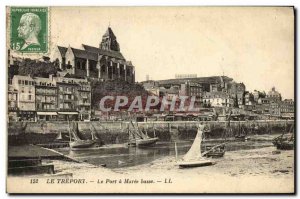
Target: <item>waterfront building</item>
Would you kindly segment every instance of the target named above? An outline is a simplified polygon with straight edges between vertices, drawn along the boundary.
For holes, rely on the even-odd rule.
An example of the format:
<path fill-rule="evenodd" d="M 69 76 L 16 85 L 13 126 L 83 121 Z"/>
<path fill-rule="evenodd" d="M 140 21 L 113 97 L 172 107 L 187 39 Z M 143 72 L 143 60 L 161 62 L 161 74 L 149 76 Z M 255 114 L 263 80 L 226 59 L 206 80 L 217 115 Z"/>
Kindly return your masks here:
<path fill-rule="evenodd" d="M 281 94 L 277 91 L 276 92 L 275 87 L 271 87 L 273 88 L 267 93 L 266 97 L 270 99 L 272 101 L 277 102 L 282 100 Z"/>
<path fill-rule="evenodd" d="M 157 81 L 159 85 L 167 88 L 173 85 L 179 85 L 183 84 L 187 81 L 189 81 L 191 83 L 196 83 L 200 85 L 201 85 L 203 93 L 204 92 L 213 92 L 226 90 L 229 82 L 233 81 L 233 79 L 229 77 L 225 76 L 212 76 L 208 77 L 203 77 L 189 78 L 173 79 L 159 80 Z"/>
<path fill-rule="evenodd" d="M 252 93 L 248 92 L 246 92 L 244 97 L 245 99 L 245 105 L 250 105 L 250 106 L 254 104 L 255 104 L 254 97 L 254 95 Z"/>
<path fill-rule="evenodd" d="M 116 37 L 109 26 L 106 32 L 105 32 L 99 45 L 99 47 L 95 47 L 83 44 L 82 45 L 83 49 L 78 49 L 70 47 L 66 48 L 67 47 L 57 46 L 52 59 L 57 62 L 61 70 L 65 70 L 68 73 L 82 78 L 87 77 L 102 80 L 109 80 L 120 79 L 128 82 L 135 83 L 135 67 L 133 66 L 131 61 L 127 61 L 124 57 L 120 51 L 120 47 Z"/>
<path fill-rule="evenodd" d="M 142 82 L 142 85 L 145 90 L 149 92 L 150 95 L 154 95 L 159 96 L 159 86 L 158 82 L 151 80 L 146 81 Z"/>
<path fill-rule="evenodd" d="M 280 102 L 272 101 L 271 100 L 270 104 L 269 108 L 270 107 L 269 113 L 271 117 L 274 117 L 279 118 L 281 115 Z"/>
<path fill-rule="evenodd" d="M 76 92 L 77 98 L 77 110 L 79 113 L 79 120 L 90 120 L 91 118 L 91 86 L 89 82 L 87 81 L 83 81 L 77 80 L 79 85 L 79 86 Z M 76 83 L 76 80 L 75 81 Z"/>
<path fill-rule="evenodd" d="M 201 104 L 201 99 L 203 91 L 202 85 L 198 83 L 187 81 L 185 83 L 180 85 L 180 90 L 179 95 L 182 96 L 186 96 L 191 97 L 195 96 L 195 104 L 194 102 L 195 107 L 199 107 Z"/>
<path fill-rule="evenodd" d="M 18 120 L 17 116 L 18 108 L 18 92 L 13 86 L 9 84 L 8 87 L 8 121 L 16 121 Z"/>
<path fill-rule="evenodd" d="M 66 81 L 62 80 L 64 81 L 57 81 L 58 93 L 58 120 L 77 120 L 78 118 L 78 113 L 76 109 L 76 104 L 77 100 L 75 97 L 75 91 L 79 86 L 79 85 L 75 83 L 70 81 L 71 82 Z"/>
<path fill-rule="evenodd" d="M 260 98 L 257 100 L 257 104 L 264 104 L 269 105 L 271 100 L 268 98 Z"/>
<path fill-rule="evenodd" d="M 36 109 L 35 108 L 35 83 L 33 79 L 29 76 L 25 76 L 15 75 L 12 80 L 12 88 L 16 90 L 17 92 L 17 104 L 18 110 L 17 114 L 18 120 L 25 121 L 34 121 L 35 119 L 35 113 Z"/>
<path fill-rule="evenodd" d="M 54 80 L 52 75 L 50 75 L 49 78 L 45 78 L 39 77 L 34 78 L 35 84 L 35 99 L 36 111 L 37 120 L 42 121 L 40 120 L 48 121 L 57 120 L 58 96 L 58 89 L 56 83 Z"/>
<path fill-rule="evenodd" d="M 183 96 L 187 96 L 191 97 L 192 96 L 196 96 L 196 98 L 200 100 L 200 98 L 203 92 L 201 84 L 196 83 L 187 81 L 185 83 L 180 85 L 180 95 Z"/>
<path fill-rule="evenodd" d="M 280 104 L 280 108 L 281 116 L 283 118 L 290 119 L 294 119 L 294 111 L 295 107 L 294 102 L 292 99 L 287 99 L 283 100 Z"/>
<path fill-rule="evenodd" d="M 78 78 L 60 77 L 56 77 L 56 82 L 58 89 L 58 119 L 61 120 L 89 120 L 91 116 L 91 87 L 89 82 L 85 79 Z"/>
<path fill-rule="evenodd" d="M 228 93 L 220 92 L 206 92 L 203 96 L 202 100 L 204 108 L 205 107 L 233 107 L 234 101 L 230 96 Z"/>
<path fill-rule="evenodd" d="M 255 104 L 257 105 L 253 105 L 253 108 L 252 112 L 255 112 L 253 113 L 264 115 L 269 117 L 270 115 L 269 110 L 270 112 L 270 105 L 268 104 Z"/>
<path fill-rule="evenodd" d="M 266 96 L 265 92 L 257 91 L 259 90 L 254 90 L 253 95 L 255 103 L 256 102 L 258 102 L 258 99 L 261 98 L 265 98 Z"/>
<path fill-rule="evenodd" d="M 235 101 L 235 106 L 242 109 L 245 104 L 245 96 L 246 88 L 244 84 L 245 83 L 238 83 L 234 81 L 228 83 L 227 87 L 228 88 L 224 91 L 230 94 L 231 98 L 233 98 Z"/>

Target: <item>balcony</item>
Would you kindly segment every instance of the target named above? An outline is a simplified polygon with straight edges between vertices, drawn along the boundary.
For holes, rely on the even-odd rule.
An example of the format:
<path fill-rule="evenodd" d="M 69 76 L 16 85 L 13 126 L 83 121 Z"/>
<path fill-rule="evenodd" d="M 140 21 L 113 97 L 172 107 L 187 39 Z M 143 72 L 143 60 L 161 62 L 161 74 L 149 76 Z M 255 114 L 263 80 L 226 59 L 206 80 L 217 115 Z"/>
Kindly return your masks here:
<path fill-rule="evenodd" d="M 79 102 L 78 105 L 81 106 L 90 106 L 92 104 L 89 102 Z"/>

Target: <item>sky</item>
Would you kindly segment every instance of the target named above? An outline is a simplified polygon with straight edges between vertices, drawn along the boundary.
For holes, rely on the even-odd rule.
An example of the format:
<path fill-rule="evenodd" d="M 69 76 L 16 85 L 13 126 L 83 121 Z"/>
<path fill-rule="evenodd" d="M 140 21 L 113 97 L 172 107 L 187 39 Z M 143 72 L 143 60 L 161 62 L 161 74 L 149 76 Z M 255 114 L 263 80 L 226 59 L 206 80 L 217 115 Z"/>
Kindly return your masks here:
<path fill-rule="evenodd" d="M 154 80 L 175 78 L 175 74 L 195 74 L 199 77 L 221 75 L 232 77 L 235 81 L 244 83 L 247 90 L 251 91 L 255 89 L 269 91 L 274 85 L 284 98 L 294 98 L 294 17 L 292 8 L 270 7 L 135 7 L 52 7 L 50 20 L 51 40 L 50 50 L 58 45 L 82 48 L 81 44 L 86 44 L 98 47 L 104 33 L 109 25 L 115 34 L 120 45 L 121 52 L 127 60 L 131 60 L 135 67 L 136 81 L 145 81 L 147 74 Z"/>

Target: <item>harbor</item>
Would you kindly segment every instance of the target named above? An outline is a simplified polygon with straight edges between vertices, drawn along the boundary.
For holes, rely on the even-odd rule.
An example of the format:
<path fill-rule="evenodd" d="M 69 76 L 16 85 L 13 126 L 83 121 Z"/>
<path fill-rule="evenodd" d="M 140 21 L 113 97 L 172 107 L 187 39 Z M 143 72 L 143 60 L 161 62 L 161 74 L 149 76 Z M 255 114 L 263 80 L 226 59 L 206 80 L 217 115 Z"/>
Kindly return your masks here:
<path fill-rule="evenodd" d="M 100 179 L 105 181 L 108 179 L 126 179 L 139 181 L 132 192 L 150 191 L 149 189 L 139 186 L 141 179 L 150 179 L 157 183 L 152 186 L 161 186 L 156 182 L 162 179 L 172 179 L 172 186 L 164 186 L 165 191 L 171 190 L 173 185 L 179 186 L 191 182 L 196 182 L 197 188 L 194 183 L 182 190 L 184 192 L 189 192 L 189 190 L 194 190 L 206 192 L 220 192 L 222 193 L 235 191 L 241 193 L 249 192 L 250 193 L 258 190 L 263 193 L 267 193 L 271 191 L 277 193 L 289 192 L 293 190 L 294 186 L 293 182 L 294 174 L 294 150 L 282 151 L 278 151 L 275 147 L 271 145 L 271 141 L 264 141 L 260 144 L 250 144 L 249 148 L 240 146 L 243 145 L 248 145 L 248 143 L 234 143 L 241 148 L 238 150 L 230 150 L 230 147 L 223 158 L 213 159 L 217 162 L 213 166 L 205 167 L 198 167 L 190 169 L 181 169 L 176 166 L 176 159 L 173 151 L 163 155 L 158 155 L 150 161 L 143 161 L 142 163 L 128 164 L 128 161 L 121 166 L 116 166 L 119 160 L 123 162 L 121 158 L 122 154 L 109 159 L 116 164 L 106 166 L 112 168 L 106 168 L 99 166 L 94 162 L 90 160 L 98 154 L 93 150 L 94 154 L 84 158 L 80 158 L 78 154 L 73 156 L 82 161 L 79 162 L 67 161 L 58 159 L 52 160 L 46 160 L 46 162 L 55 165 L 56 175 L 51 175 L 47 174 L 41 175 L 29 175 L 21 177 L 9 176 L 8 181 L 12 183 L 19 183 L 26 180 L 38 177 L 42 182 L 49 178 L 60 179 L 86 179 L 94 186 L 89 187 L 95 192 L 101 192 L 100 187 L 108 189 L 111 184 L 101 185 L 93 185 Z M 55 192 L 59 186 L 52 185 L 48 186 L 48 190 Z M 63 186 L 66 192 L 75 184 Z M 259 136 L 257 139 L 266 140 L 268 136 Z M 185 148 L 179 154 L 179 159 L 184 155 Z M 140 154 L 136 160 L 143 156 L 150 157 L 145 154 Z M 42 190 L 36 190 L 34 186 L 31 186 L 32 190 L 39 192 Z M 101 154 L 100 148 L 97 152 Z M 119 187 L 123 187 L 120 185 L 113 185 Z M 121 192 L 126 191 L 120 188 Z M 89 161 L 94 164 L 88 163 Z"/>
<path fill-rule="evenodd" d="M 231 113 L 224 122 L 216 121 L 204 122 L 200 121 L 168 122 L 138 122 L 134 121 L 110 123 L 98 122 L 86 122 L 68 121 L 65 132 L 57 131 L 61 126 L 49 129 L 44 123 L 19 123 L 19 129 L 14 125 L 9 135 L 8 143 L 17 143 L 17 146 L 12 144 L 9 148 L 8 183 L 20 183 L 27 179 L 34 182 L 53 183 L 48 190 L 57 190 L 55 183 L 64 184 L 64 193 L 69 185 L 81 185 L 90 184 L 94 188 L 101 185 L 108 191 L 110 185 L 121 186 L 119 190 L 126 192 L 122 187 L 128 184 L 134 184 L 139 187 L 132 193 L 149 192 L 145 184 L 159 188 L 160 183 L 168 184 L 163 191 L 169 188 L 173 183 L 177 186 L 182 186 L 190 181 L 194 182 L 192 187 L 186 187 L 182 192 L 194 190 L 205 192 L 223 193 L 228 192 L 244 193 L 258 190 L 263 193 L 273 192 L 277 193 L 292 192 L 294 188 L 293 180 L 294 176 L 294 120 L 246 121 L 231 121 Z M 38 125 L 42 126 L 42 131 L 32 132 L 39 129 Z M 230 184 L 230 188 L 221 185 L 225 183 Z M 205 184 L 199 189 L 196 185 Z M 237 191 L 233 189 L 239 187 Z"/>
<path fill-rule="evenodd" d="M 140 128 L 145 130 L 150 137 L 157 137 L 158 142 L 150 146 L 136 147 L 128 145 L 130 138 L 130 133 L 125 131 L 130 125 L 121 130 L 122 136 L 128 138 L 120 139 L 116 142 L 117 138 L 113 141 L 108 143 L 91 147 L 81 148 L 72 150 L 68 144 L 68 137 L 64 139 L 60 133 L 55 136 L 47 143 L 25 143 L 22 145 L 9 147 L 8 155 L 9 159 L 22 159 L 39 158 L 47 162 L 55 160 L 82 163 L 86 163 L 98 167 L 105 167 L 112 170 L 124 168 L 134 168 L 153 163 L 162 160 L 173 160 L 182 156 L 188 152 L 192 145 L 196 135 L 197 127 L 200 123 L 176 123 L 170 122 L 158 124 L 166 126 L 166 131 L 162 131 L 162 128 L 153 132 L 149 127 L 153 129 L 154 125 L 159 125 L 154 123 L 138 123 L 134 126 L 132 123 L 133 131 Z M 273 144 L 274 139 L 280 137 L 280 135 L 290 133 L 287 131 L 293 127 L 293 121 L 272 121 L 269 123 L 265 123 L 261 122 L 256 122 L 254 127 L 258 126 L 255 130 L 247 131 L 247 140 L 241 140 L 234 137 L 235 134 L 224 133 L 224 129 L 216 131 L 217 123 L 204 123 L 210 131 L 203 133 L 202 142 L 202 147 L 198 146 L 200 152 L 205 152 L 207 147 L 216 146 L 223 144 L 226 149 L 226 154 L 223 153 L 219 158 L 214 158 L 218 164 L 232 155 L 238 155 L 250 153 L 257 150 L 258 151 L 278 154 L 282 151 L 277 149 Z M 103 143 L 102 134 L 96 130 L 89 136 L 95 135 L 98 143 Z M 113 129 L 108 130 L 105 127 L 107 138 L 110 134 L 115 135 Z M 15 140 L 17 136 L 29 136 L 33 133 L 25 133 L 17 135 L 13 135 Z M 82 131 L 77 131 L 80 137 L 88 136 Z M 240 122 L 231 122 L 231 126 L 240 125 Z M 253 127 L 248 123 L 242 123 L 243 125 Z M 264 128 L 265 132 L 264 134 L 260 128 Z M 142 128 L 147 125 L 148 129 Z M 60 139 L 56 139 L 59 134 Z M 43 132 L 42 136 L 47 136 L 44 134 Z M 60 148 L 56 146 L 60 144 Z"/>

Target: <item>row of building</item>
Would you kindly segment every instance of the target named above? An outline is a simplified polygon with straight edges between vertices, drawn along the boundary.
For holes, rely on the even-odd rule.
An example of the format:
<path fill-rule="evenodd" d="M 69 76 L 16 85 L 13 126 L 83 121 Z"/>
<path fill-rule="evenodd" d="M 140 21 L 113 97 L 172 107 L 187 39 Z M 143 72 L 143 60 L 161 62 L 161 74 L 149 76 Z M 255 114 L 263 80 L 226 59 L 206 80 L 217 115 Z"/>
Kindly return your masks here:
<path fill-rule="evenodd" d="M 281 94 L 274 87 L 267 93 L 255 90 L 253 93 L 246 91 L 246 86 L 242 83 L 236 83 L 233 79 L 226 76 L 198 77 L 190 77 L 180 78 L 176 75 L 175 79 L 163 80 L 156 81 L 150 80 L 142 82 L 142 84 L 147 91 L 155 95 L 162 97 L 164 96 L 171 101 L 173 97 L 187 96 L 191 97 L 196 96 L 196 106 L 204 108 L 235 108 L 249 112 L 266 116 L 270 118 L 272 117 L 279 118 L 294 118 L 294 101 L 290 99 L 282 100 Z"/>
<path fill-rule="evenodd" d="M 84 79 L 61 77 L 53 77 L 51 74 L 48 79 L 39 77 L 33 78 L 29 76 L 23 76 L 15 75 L 9 85 L 8 83 L 8 117 L 9 121 L 33 121 L 42 120 L 46 121 L 57 120 L 89 120 L 91 116 L 91 89 L 90 82 Z"/>
<path fill-rule="evenodd" d="M 83 44 L 81 49 L 74 48 L 70 46 L 66 47 L 62 46 L 56 46 L 51 57 L 47 61 L 53 63 L 60 68 L 58 73 L 49 76 L 49 78 L 23 76 L 15 74 L 9 75 L 8 94 L 8 114 L 9 120 L 19 121 L 24 120 L 28 121 L 45 120 L 47 121 L 52 120 L 89 120 L 91 117 L 91 81 L 104 81 L 117 80 L 126 81 L 131 83 L 135 83 L 135 68 L 130 61 L 126 60 L 120 51 L 120 47 L 116 37 L 111 28 L 109 26 L 99 43 L 99 47 L 95 47 Z M 8 67 L 15 66 L 26 60 L 15 56 L 8 50 Z M 36 62 L 46 61 L 42 60 L 36 60 Z"/>

